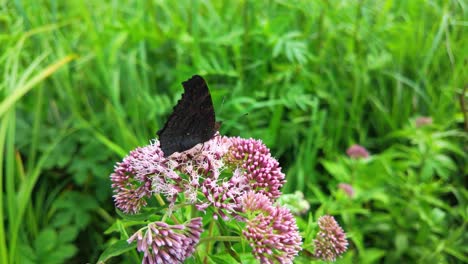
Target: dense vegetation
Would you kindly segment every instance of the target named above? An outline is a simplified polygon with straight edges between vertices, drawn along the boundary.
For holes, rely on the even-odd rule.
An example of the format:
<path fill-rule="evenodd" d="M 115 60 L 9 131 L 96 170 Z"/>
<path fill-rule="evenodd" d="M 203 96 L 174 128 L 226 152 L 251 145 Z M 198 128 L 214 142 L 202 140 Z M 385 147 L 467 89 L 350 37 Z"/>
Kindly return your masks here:
<path fill-rule="evenodd" d="M 468 262 L 467 130 L 467 112 L 468 4 L 461 0 L 367 1 L 176 1 L 25 1 L 0 2 L 0 207 L 0 263 L 73 263 L 96 262 L 102 252 L 118 238 L 116 233 L 103 233 L 118 217 L 113 204 L 109 176 L 115 163 L 135 147 L 147 144 L 161 127 L 182 92 L 180 83 L 194 74 L 200 74 L 208 80 L 222 134 L 262 139 L 279 161 L 287 178 L 283 193 L 302 191 L 311 205 L 309 212 L 297 218 L 304 240 L 304 249 L 296 263 L 310 263 L 308 251 L 312 252 L 317 218 L 325 213 L 333 215 L 348 234 L 350 246 L 340 263 L 453 263 Z M 345 151 L 353 143 L 367 147 L 371 155 L 366 159 L 350 159 Z M 352 184 L 355 193 L 352 199 L 337 187 L 339 183 Z M 432 118 L 432 124 L 416 125 L 416 119 L 424 116 Z M 113 260 L 134 260 L 136 255 L 128 254 Z"/>

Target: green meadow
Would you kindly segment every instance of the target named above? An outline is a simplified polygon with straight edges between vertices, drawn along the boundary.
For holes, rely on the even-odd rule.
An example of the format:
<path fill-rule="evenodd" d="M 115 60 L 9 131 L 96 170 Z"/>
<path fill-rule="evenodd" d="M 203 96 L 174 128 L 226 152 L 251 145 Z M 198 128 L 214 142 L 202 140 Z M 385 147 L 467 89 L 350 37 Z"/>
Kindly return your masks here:
<path fill-rule="evenodd" d="M 334 216 L 347 235 L 350 246 L 337 263 L 468 263 L 468 18 L 468 2 L 461 0 L 372 1 L 368 0 L 294 0 L 234 1 L 184 0 L 112 1 L 2 0 L 0 4 L 0 189 L 0 263 L 95 263 L 102 259 L 107 263 L 141 263 L 137 250 L 117 252 L 101 257 L 104 251 L 126 236 L 110 228 L 123 215 L 115 208 L 109 175 L 117 162 L 138 146 L 148 145 L 165 123 L 183 92 L 181 83 L 196 74 L 203 76 L 208 84 L 222 135 L 261 139 L 279 162 L 287 180 L 281 191 L 286 194 L 301 191 L 311 208 L 296 218 L 303 241 L 303 249 L 293 263 L 323 263 L 312 257 L 318 217 L 327 214 Z M 351 158 L 345 151 L 354 144 L 362 145 L 370 153 L 368 158 Z M 226 252 L 223 243 L 215 243 L 205 255 L 210 256 Z M 354 193 L 349 195 L 338 187 L 340 183 L 350 184 Z M 222 263 L 214 258 L 201 262 L 192 257 L 187 263 Z"/>

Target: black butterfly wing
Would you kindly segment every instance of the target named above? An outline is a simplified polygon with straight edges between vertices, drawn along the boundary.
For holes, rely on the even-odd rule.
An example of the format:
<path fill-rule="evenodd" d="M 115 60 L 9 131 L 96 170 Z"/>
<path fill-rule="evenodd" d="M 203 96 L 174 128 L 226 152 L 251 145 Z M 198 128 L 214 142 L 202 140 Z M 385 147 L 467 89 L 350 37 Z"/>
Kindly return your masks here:
<path fill-rule="evenodd" d="M 157 132 L 162 149 L 166 157 L 175 152 L 181 152 L 189 149 L 198 144 L 206 141 L 212 138 L 217 129 L 214 109 L 211 97 L 206 83 L 201 76 L 195 75 L 192 78 L 182 83 L 184 90 L 182 97 L 178 102 L 168 120 L 163 128 Z"/>

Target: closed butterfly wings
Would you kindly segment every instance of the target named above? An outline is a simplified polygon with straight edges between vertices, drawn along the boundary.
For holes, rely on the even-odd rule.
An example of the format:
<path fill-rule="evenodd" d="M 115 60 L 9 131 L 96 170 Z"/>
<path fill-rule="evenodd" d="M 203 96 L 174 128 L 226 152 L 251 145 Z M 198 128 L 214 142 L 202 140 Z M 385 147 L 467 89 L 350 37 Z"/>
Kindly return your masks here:
<path fill-rule="evenodd" d="M 206 83 L 201 76 L 195 75 L 190 79 L 182 83 L 184 88 L 184 93 L 178 102 L 168 120 L 163 128 L 157 132 L 161 146 L 165 157 L 169 156 L 175 152 L 181 152 L 189 149 L 212 138 L 217 130 L 218 126 L 215 119 L 215 114 L 211 97 Z"/>

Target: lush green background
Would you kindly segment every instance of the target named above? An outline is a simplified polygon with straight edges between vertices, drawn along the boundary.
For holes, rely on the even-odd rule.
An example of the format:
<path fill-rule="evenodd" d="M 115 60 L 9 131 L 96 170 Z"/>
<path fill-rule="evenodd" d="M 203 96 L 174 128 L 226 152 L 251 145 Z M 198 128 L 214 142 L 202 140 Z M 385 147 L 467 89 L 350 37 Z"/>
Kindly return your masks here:
<path fill-rule="evenodd" d="M 468 4 L 464 0 L 428 1 L 315 0 L 225 1 L 79 1 L 9 0 L 0 2 L 0 92 L 0 206 L 0 263 L 74 263 L 95 262 L 99 256 L 117 237 L 103 232 L 118 218 L 113 205 L 109 177 L 115 163 L 136 146 L 147 144 L 161 126 L 182 92 L 180 83 L 194 74 L 201 74 L 208 81 L 223 134 L 262 139 L 280 161 L 288 181 L 283 192 L 302 191 L 312 206 L 310 213 L 298 219 L 307 251 L 314 235 L 316 217 L 326 213 L 334 215 L 350 236 L 350 249 L 340 261 L 346 263 L 404 262 L 447 263 L 468 262 L 468 210 L 466 136 L 462 102 L 466 102 L 468 43 Z M 344 150 L 354 142 L 371 150 L 371 159 L 358 161 L 347 158 Z M 339 182 L 352 183 L 357 195 L 352 200 L 336 189 Z M 414 119 L 420 116 L 432 116 L 433 126 L 415 128 Z M 303 253 L 296 262 L 308 264 L 307 254 Z"/>

